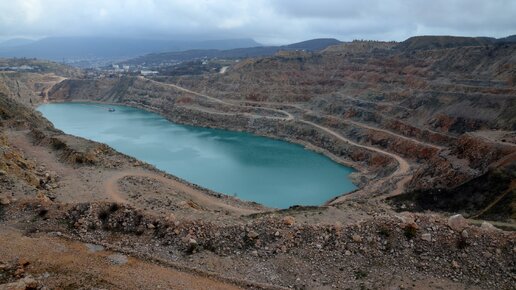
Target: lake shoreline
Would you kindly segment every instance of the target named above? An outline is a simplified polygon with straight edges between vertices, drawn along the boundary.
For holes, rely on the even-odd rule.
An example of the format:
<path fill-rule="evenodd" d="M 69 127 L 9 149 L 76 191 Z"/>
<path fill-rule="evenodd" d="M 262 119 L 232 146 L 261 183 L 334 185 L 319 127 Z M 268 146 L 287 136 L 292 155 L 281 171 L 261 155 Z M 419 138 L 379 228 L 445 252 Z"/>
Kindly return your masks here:
<path fill-rule="evenodd" d="M 296 156 L 294 160 L 304 160 L 304 158 L 314 158 L 322 160 L 316 162 L 324 162 L 319 165 L 324 167 L 318 167 L 315 169 L 309 169 L 313 166 L 306 167 L 301 165 L 301 161 L 297 161 L 296 165 L 287 170 L 285 169 L 287 168 L 281 170 L 286 170 L 281 172 L 286 172 L 288 173 L 276 174 L 269 169 L 275 169 L 274 163 L 259 166 L 258 168 L 263 168 L 261 174 L 266 174 L 262 177 L 254 177 L 253 179 L 246 181 L 245 186 L 238 190 L 236 192 L 238 192 L 238 198 L 247 201 L 252 201 L 260 203 L 265 205 L 269 207 L 278 208 L 287 208 L 291 206 L 297 205 L 306 206 L 321 206 L 325 204 L 328 200 L 332 200 L 336 197 L 343 195 L 338 193 L 337 194 L 331 193 L 333 191 L 328 188 L 337 186 L 343 188 L 350 188 L 345 190 L 339 190 L 336 192 L 351 192 L 357 189 L 355 187 L 351 188 L 342 181 L 337 180 L 342 180 L 340 177 L 333 182 L 330 181 L 332 177 L 337 171 L 332 174 L 329 172 L 325 173 L 330 167 L 324 166 L 321 164 L 326 164 L 330 165 L 328 162 L 333 162 L 334 158 L 325 159 L 329 157 L 322 152 L 309 148 L 311 149 L 305 152 L 312 152 L 307 155 L 304 153 L 300 156 Z M 270 144 L 265 147 L 268 150 L 275 148 L 274 150 L 279 150 L 279 148 L 286 148 L 280 150 L 284 150 L 291 147 L 286 147 L 287 143 L 276 143 L 279 142 L 286 142 L 278 138 L 270 138 L 266 136 L 261 136 L 256 134 L 243 131 L 235 131 L 224 129 L 217 129 L 214 131 L 205 131 L 207 132 L 211 132 L 217 136 L 222 133 L 219 138 L 227 135 L 230 139 L 237 137 L 240 142 L 244 142 L 246 148 L 252 144 L 256 144 L 254 146 L 261 146 L 259 147 L 251 147 L 245 150 L 252 150 L 254 158 L 257 156 L 261 156 L 257 158 L 265 158 L 271 162 L 276 159 L 267 159 L 269 158 L 267 154 L 274 154 L 272 156 L 279 153 L 272 153 L 275 151 L 266 151 L 269 153 L 258 153 L 259 148 L 264 145 L 257 145 L 263 142 L 267 142 L 263 144 Z M 212 165 L 204 162 L 196 167 L 193 165 L 197 169 L 195 173 L 195 177 L 188 177 L 188 175 L 185 176 L 184 174 L 180 173 L 182 169 L 177 167 L 175 172 L 172 168 L 162 167 L 164 166 L 159 164 L 166 164 L 159 161 L 151 161 L 137 154 L 147 154 L 137 152 L 136 155 L 127 152 L 120 148 L 115 145 L 114 148 L 117 150 L 121 151 L 145 162 L 150 163 L 154 165 L 159 169 L 175 176 L 179 176 L 180 179 L 184 180 L 188 180 L 189 183 L 198 184 L 202 185 L 200 187 L 208 188 L 213 191 L 218 192 L 222 192 L 227 195 L 232 196 L 236 196 L 230 193 L 235 192 L 235 191 L 228 189 L 231 188 L 235 188 L 235 185 L 232 184 L 235 183 L 238 189 L 238 182 L 232 180 L 230 185 L 225 185 L 226 189 L 220 187 L 220 182 L 216 180 L 215 184 L 212 181 L 207 183 L 194 179 L 199 177 L 200 174 L 202 180 L 202 172 L 204 172 L 204 167 L 208 168 Z M 102 104 L 102 108 L 108 110 L 111 106 L 118 111 L 112 115 L 107 113 L 102 113 L 106 117 L 110 117 L 119 116 L 119 111 L 126 109 L 137 110 L 142 110 L 142 112 L 148 113 L 155 114 L 157 118 L 162 118 L 168 122 L 173 126 L 178 126 L 182 128 L 188 128 L 196 131 L 200 129 L 208 130 L 208 128 L 192 125 L 177 124 L 177 123 L 170 120 L 155 112 L 150 112 L 147 110 L 143 110 L 140 108 L 134 108 L 133 106 L 129 106 L 117 104 L 108 104 L 100 102 L 96 104 Z M 291 154 L 300 154 L 304 151 L 308 149 L 306 144 L 300 144 L 293 142 L 292 143 L 289 139 L 288 143 L 292 144 L 287 146 L 301 146 L 299 147 L 293 147 L 284 153 L 276 156 L 280 157 L 277 162 L 286 158 L 291 158 L 295 155 Z M 97 142 L 106 143 L 111 146 L 114 144 L 108 141 L 100 139 L 91 138 L 86 135 L 82 134 L 85 131 L 71 132 L 62 129 L 64 128 L 56 123 L 55 124 L 56 128 L 60 129 L 68 133 L 73 135 L 77 135 L 91 139 Z M 224 174 L 229 174 L 227 178 L 219 178 L 223 180 L 229 178 L 229 177 L 234 178 L 232 177 L 238 178 L 238 172 L 243 174 L 242 178 L 249 179 L 244 176 L 248 176 L 245 174 L 246 170 L 242 171 L 245 167 L 237 170 L 234 174 L 230 173 L 232 169 L 231 170 L 232 166 L 228 167 L 222 167 L 227 169 L 223 171 L 230 170 L 229 172 L 218 172 Z M 168 141 L 163 140 L 164 143 L 166 143 L 168 148 L 174 148 L 174 142 L 180 142 L 181 137 L 178 140 L 176 136 L 175 141 Z M 344 172 L 349 172 L 345 174 L 348 176 L 352 172 L 348 170 L 355 170 L 349 167 L 340 167 L 343 165 L 339 163 L 339 168 L 343 168 L 338 170 L 344 170 Z M 262 178 L 266 178 L 264 183 L 260 180 L 258 184 L 252 185 L 251 180 L 256 180 L 256 182 Z M 296 184 L 297 188 L 293 188 L 290 186 L 284 187 L 281 183 L 290 184 Z M 76 104 L 82 103 L 88 105 L 95 104 L 91 102 L 68 102 L 71 104 L 75 103 Z M 274 201 L 266 201 L 266 196 L 274 196 Z M 237 150 L 236 152 L 239 152 L 237 148 L 231 149 L 232 144 L 228 144 L 229 147 L 224 150 Z M 285 198 L 294 200 L 290 202 L 281 201 Z M 293 178 L 300 180 L 297 182 L 291 181 L 293 182 L 288 181 Z M 307 161 L 303 164 L 313 164 L 314 161 Z M 307 177 L 305 178 L 301 177 L 304 173 L 301 172 L 307 172 Z M 145 142 L 153 142 L 153 141 L 149 141 L 147 137 L 140 137 L 145 139 Z M 352 184 L 350 178 L 346 177 L 348 184 Z M 314 190 L 309 189 L 314 186 L 321 189 Z M 310 178 L 315 178 L 316 182 L 315 183 L 310 181 Z M 317 170 L 312 173 L 308 174 L 308 170 Z M 129 115 L 133 114 L 137 111 L 130 111 Z M 207 150 L 202 150 L 199 152 L 203 151 L 210 152 L 211 148 Z M 151 127 L 152 128 L 148 128 L 148 131 L 152 131 L 155 130 Z M 45 117 L 52 119 L 50 116 L 44 114 Z M 273 144 L 278 144 L 273 147 L 267 147 Z M 113 136 L 117 137 L 117 133 L 113 133 Z M 312 195 L 306 195 L 310 192 L 313 192 Z M 315 177 L 318 173 L 321 177 Z M 248 139 L 246 138 L 252 138 L 247 141 L 242 141 Z M 162 156 L 166 156 L 168 154 L 161 154 Z M 195 163 L 197 159 L 191 160 Z M 248 193 L 250 192 L 257 192 L 254 194 Z M 265 181 L 271 178 L 272 178 L 271 181 Z M 153 121 L 154 116 L 150 117 Z M 133 132 L 134 131 L 136 127 L 132 128 Z M 81 114 L 80 112 L 76 112 L 76 114 Z M 244 135 L 240 135 L 240 133 L 245 133 Z M 151 140 L 155 137 L 149 137 Z M 300 159 L 298 159 L 302 156 L 306 156 Z M 74 108 L 66 108 L 69 110 Z M 68 121 L 70 123 L 74 123 L 69 120 Z M 100 123 L 97 127 L 101 127 Z M 269 139 L 273 139 L 269 141 L 265 141 Z M 289 166 L 284 164 L 281 166 Z M 251 181 L 251 185 L 247 184 Z M 149 125 L 152 126 L 152 121 Z M 131 140 L 126 140 L 127 143 Z M 177 160 L 172 163 L 177 163 Z M 247 175 L 252 176 L 252 173 Z M 301 185 L 306 182 L 306 185 Z M 94 115 L 91 117 L 95 119 Z M 84 130 L 88 132 L 88 129 Z M 183 136 L 181 134 L 177 136 Z M 280 145 L 282 147 L 276 147 Z M 200 150 L 199 148 L 194 150 Z M 333 169 L 334 165 L 331 165 L 332 167 Z M 338 169 L 335 166 L 335 170 Z M 276 180 L 273 183 L 272 180 Z M 326 187 L 328 189 L 322 189 Z M 303 193 L 304 190 L 307 193 Z M 259 192 L 259 195 L 255 195 Z M 287 152 L 289 153 L 284 156 Z M 167 157 L 168 158 L 174 158 L 172 157 Z M 288 174 L 286 175 L 283 177 L 284 174 Z M 99 116 L 98 118 L 103 118 Z M 200 132 L 205 132 L 201 130 Z M 207 146 L 206 144 L 202 146 Z M 292 157 L 287 157 L 291 155 Z M 244 164 L 247 162 L 245 160 Z M 280 184 L 275 184 L 279 182 Z M 258 178 L 257 181 L 255 178 Z M 241 140 L 241 138 L 245 138 Z M 196 140 L 192 140 L 191 142 Z M 179 172 L 176 170 L 180 170 Z M 219 186 L 215 185 L 219 184 Z M 236 137 L 229 137 L 234 136 Z M 314 157 L 307 157 L 312 156 Z M 322 161 L 327 160 L 329 161 Z M 271 177 L 264 177 L 269 176 Z M 55 122 L 55 120 L 52 121 Z M 154 135 L 149 135 L 150 136 Z"/>

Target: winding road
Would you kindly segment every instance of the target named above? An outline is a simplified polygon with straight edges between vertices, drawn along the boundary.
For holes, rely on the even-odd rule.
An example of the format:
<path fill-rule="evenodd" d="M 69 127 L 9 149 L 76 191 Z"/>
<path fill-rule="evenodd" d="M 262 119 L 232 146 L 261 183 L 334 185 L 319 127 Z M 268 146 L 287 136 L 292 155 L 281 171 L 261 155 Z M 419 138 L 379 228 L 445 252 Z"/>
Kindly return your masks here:
<path fill-rule="evenodd" d="M 258 117 L 263 117 L 272 119 L 283 120 L 293 120 L 294 116 L 290 113 L 283 110 L 266 107 L 260 107 L 243 105 L 239 105 L 229 102 L 210 96 L 200 93 L 192 91 L 174 84 L 165 83 L 146 78 L 142 76 L 137 77 L 142 80 L 151 82 L 160 85 L 171 87 L 178 90 L 201 97 L 205 98 L 211 101 L 228 106 L 237 107 L 254 108 L 258 108 L 282 114 L 286 116 L 286 117 L 263 116 L 259 115 L 252 115 Z M 248 114 L 251 115 L 253 114 Z"/>
<path fill-rule="evenodd" d="M 178 190 L 190 197 L 197 203 L 210 207 L 216 207 L 224 210 L 242 215 L 246 215 L 256 213 L 259 211 L 257 210 L 249 209 L 238 206 L 233 206 L 222 201 L 218 198 L 209 195 L 202 191 L 195 189 L 190 186 L 172 178 L 168 178 L 158 173 L 154 173 L 145 171 L 125 170 L 127 171 L 123 171 L 117 172 L 109 178 L 104 181 L 104 188 L 107 195 L 116 202 L 121 203 L 129 203 L 120 191 L 118 183 L 122 179 L 129 176 L 136 177 L 143 177 L 153 179 Z"/>
<path fill-rule="evenodd" d="M 328 128 L 306 120 L 297 120 L 303 123 L 308 124 L 321 130 L 353 146 L 362 148 L 382 154 L 390 157 L 394 159 L 398 162 L 398 167 L 396 171 L 386 178 L 379 179 L 373 184 L 368 186 L 367 189 L 369 191 L 375 191 L 379 189 L 379 187 L 383 185 L 386 180 L 383 179 L 391 179 L 399 177 L 404 177 L 398 181 L 395 188 L 389 195 L 390 196 L 398 195 L 402 193 L 405 186 L 410 180 L 412 176 L 409 175 L 410 169 L 410 165 L 405 159 L 400 156 L 375 147 L 359 144 L 350 140 L 350 139 L 344 137 L 338 133 Z M 347 198 L 347 195 L 343 195 L 334 200 L 331 201 L 330 204 L 336 204 L 343 201 Z M 353 193 L 356 195 L 364 190 L 363 189 Z"/>
<path fill-rule="evenodd" d="M 345 137 L 331 129 L 320 125 L 310 121 L 299 118 L 284 110 L 260 106 L 256 106 L 240 105 L 203 94 L 172 84 L 165 83 L 153 80 L 143 77 L 139 77 L 140 79 L 166 86 L 188 93 L 211 100 L 218 103 L 230 106 L 249 107 L 263 109 L 280 113 L 287 117 L 280 117 L 256 115 L 245 113 L 248 115 L 259 118 L 265 118 L 286 121 L 294 121 L 306 124 L 323 131 L 344 142 L 357 147 L 376 152 L 394 159 L 398 164 L 397 170 L 389 176 L 376 180 L 360 190 L 353 193 L 354 195 L 377 191 L 388 182 L 394 179 L 397 180 L 394 189 L 387 195 L 381 196 L 384 198 L 397 195 L 403 193 L 406 184 L 411 180 L 412 176 L 410 173 L 411 166 L 407 160 L 400 156 L 372 146 L 357 143 Z M 438 149 L 442 149 L 442 147 L 424 142 L 400 135 L 384 129 L 374 127 L 350 120 L 342 120 L 371 130 L 380 131 L 389 134 L 427 146 Z M 330 204 L 335 204 L 343 201 L 350 196 L 346 195 L 338 198 L 330 202 Z"/>

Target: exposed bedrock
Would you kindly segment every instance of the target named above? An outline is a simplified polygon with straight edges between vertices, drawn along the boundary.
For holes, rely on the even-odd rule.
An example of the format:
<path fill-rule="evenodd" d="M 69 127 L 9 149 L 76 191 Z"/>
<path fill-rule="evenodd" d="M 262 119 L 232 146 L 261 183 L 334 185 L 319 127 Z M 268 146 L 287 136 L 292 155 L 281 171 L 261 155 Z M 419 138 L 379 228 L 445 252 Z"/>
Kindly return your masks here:
<path fill-rule="evenodd" d="M 316 107 L 326 101 L 326 107 L 319 107 L 324 111 L 337 113 L 348 108 L 349 98 L 355 99 L 353 107 L 361 107 L 416 127 L 454 136 L 482 128 L 497 128 L 514 131 L 516 99 L 516 80 L 514 72 L 516 44 L 457 47 L 415 51 L 392 48 L 379 43 L 376 48 L 365 51 L 354 50 L 345 44 L 309 56 L 299 57 L 274 56 L 265 58 L 245 60 L 229 68 L 225 74 L 216 74 L 161 78 L 162 81 L 175 83 L 193 90 L 221 98 L 267 102 L 298 103 L 309 103 Z"/>
<path fill-rule="evenodd" d="M 471 134 L 463 134 L 454 145 L 432 157 L 415 172 L 414 177 L 408 187 L 411 190 L 453 188 L 487 172 L 490 166 L 496 166 L 495 162 L 500 160 L 516 152 L 516 146 L 512 145 L 502 144 L 470 135 Z"/>
<path fill-rule="evenodd" d="M 464 135 L 458 138 L 454 136 L 411 125 L 407 122 L 388 116 L 380 111 L 361 109 L 365 106 L 348 106 L 349 110 L 339 113 L 340 118 L 333 114 L 325 115 L 315 110 L 301 108 L 290 111 L 296 116 L 291 118 L 281 112 L 257 106 L 251 106 L 219 100 L 170 85 L 136 77 L 126 77 L 121 79 L 80 80 L 70 79 L 58 84 L 49 92 L 50 101 L 90 101 L 123 104 L 156 112 L 177 123 L 250 132 L 260 135 L 283 139 L 314 147 L 337 160 L 354 166 L 362 171 L 367 177 L 361 184 L 372 178 L 384 177 L 394 172 L 398 164 L 393 158 L 384 154 L 349 144 L 328 133 L 300 121 L 301 119 L 313 122 L 330 129 L 351 141 L 391 152 L 408 160 L 415 171 L 414 177 L 408 184 L 408 189 L 451 188 L 485 173 L 489 164 L 510 153 L 514 146 L 489 142 L 473 135 Z M 391 109 L 395 111 L 402 111 L 406 109 Z"/>
<path fill-rule="evenodd" d="M 416 189 L 396 197 L 392 201 L 395 206 L 402 210 L 425 211 L 425 210 L 455 212 L 459 212 L 471 218 L 475 218 L 493 220 L 499 220 L 513 223 L 516 219 L 516 152 L 487 168 L 486 172 L 457 186 L 446 188 L 434 188 Z"/>

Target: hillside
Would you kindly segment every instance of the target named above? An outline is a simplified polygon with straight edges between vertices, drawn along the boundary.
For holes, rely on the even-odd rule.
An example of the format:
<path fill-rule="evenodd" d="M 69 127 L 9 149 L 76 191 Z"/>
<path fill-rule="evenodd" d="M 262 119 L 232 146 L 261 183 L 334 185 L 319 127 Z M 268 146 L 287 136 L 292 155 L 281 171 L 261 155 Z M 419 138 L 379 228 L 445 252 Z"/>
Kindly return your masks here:
<path fill-rule="evenodd" d="M 229 49 L 247 47 L 254 47 L 260 45 L 253 40 L 249 39 L 235 39 L 219 40 L 197 41 L 173 40 L 140 39 L 118 38 L 85 37 L 50 37 L 27 43 L 19 43 L 19 45 L 11 45 L 7 47 L 0 46 L 0 57 L 14 57 L 37 58 L 56 61 L 77 62 L 80 60 L 107 60 L 114 61 L 138 56 L 153 52 L 168 51 L 182 51 L 192 49 Z"/>
<path fill-rule="evenodd" d="M 12 38 L 14 39 L 10 39 L 0 42 L 0 47 L 12 47 L 29 44 L 33 42 L 34 42 L 34 40 L 22 38 Z"/>
<path fill-rule="evenodd" d="M 399 49 L 404 50 L 438 49 L 469 46 L 480 46 L 493 44 L 497 41 L 495 38 L 481 37 L 468 37 L 446 36 L 416 36 L 408 39 L 402 42 L 398 47 Z"/>
<path fill-rule="evenodd" d="M 283 46 L 271 46 L 257 47 L 241 48 L 226 50 L 215 49 L 203 50 L 191 50 L 176 52 L 154 53 L 121 62 L 121 64 L 138 65 L 143 65 L 147 67 L 158 67 L 163 64 L 168 64 L 176 62 L 187 61 L 206 58 L 234 59 L 256 57 L 270 56 L 282 50 L 290 51 L 297 50 L 318 51 L 326 48 L 329 46 L 338 44 L 342 42 L 335 39 L 314 39 L 310 40 Z"/>
<path fill-rule="evenodd" d="M 516 45 L 469 46 L 435 50 L 417 50 L 408 52 L 391 48 L 374 48 L 370 49 L 348 49 L 348 45 L 330 47 L 321 53 L 299 57 L 275 56 L 243 61 L 230 67 L 225 74 L 212 74 L 199 77 L 178 77 L 165 80 L 202 92 L 222 98 L 253 101 L 293 103 L 304 103 L 316 110 L 339 117 L 351 114 L 345 105 L 363 102 L 353 118 L 358 120 L 366 109 L 374 110 L 371 114 L 378 118 L 387 113 L 391 116 L 397 116 L 403 123 L 444 133 L 457 134 L 482 128 L 494 128 L 514 130 L 514 96 L 516 92 L 514 74 Z"/>
<path fill-rule="evenodd" d="M 0 244 L 0 288 L 40 288 L 171 289 L 188 287 L 196 289 L 392 289 L 410 288 L 463 289 L 512 289 L 515 244 L 514 167 L 516 148 L 514 129 L 515 44 L 448 47 L 429 49 L 399 49 L 396 42 L 357 42 L 336 44 L 319 51 L 284 50 L 268 56 L 242 60 L 221 72 L 149 78 L 131 75 L 87 77 L 82 71 L 51 63 L 40 71 L 0 71 Z M 206 189 L 161 171 L 141 161 L 119 153 L 106 145 L 62 133 L 33 109 L 41 103 L 62 101 L 120 104 L 155 112 L 176 123 L 249 132 L 297 143 L 358 170 L 352 175 L 358 190 L 320 205 L 277 210 Z M 22 60 L 26 66 L 44 65 L 37 60 Z M 4 60 L 6 64 L 19 66 L 18 60 Z"/>

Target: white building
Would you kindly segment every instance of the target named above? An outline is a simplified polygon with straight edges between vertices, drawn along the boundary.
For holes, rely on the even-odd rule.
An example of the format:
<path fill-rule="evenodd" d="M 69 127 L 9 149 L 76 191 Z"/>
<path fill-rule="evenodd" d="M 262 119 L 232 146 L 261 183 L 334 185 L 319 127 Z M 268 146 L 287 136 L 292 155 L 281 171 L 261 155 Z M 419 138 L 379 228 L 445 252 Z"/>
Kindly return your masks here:
<path fill-rule="evenodd" d="M 154 75 L 158 74 L 158 71 L 144 70 L 142 70 L 140 71 L 141 75 L 145 76 Z"/>

